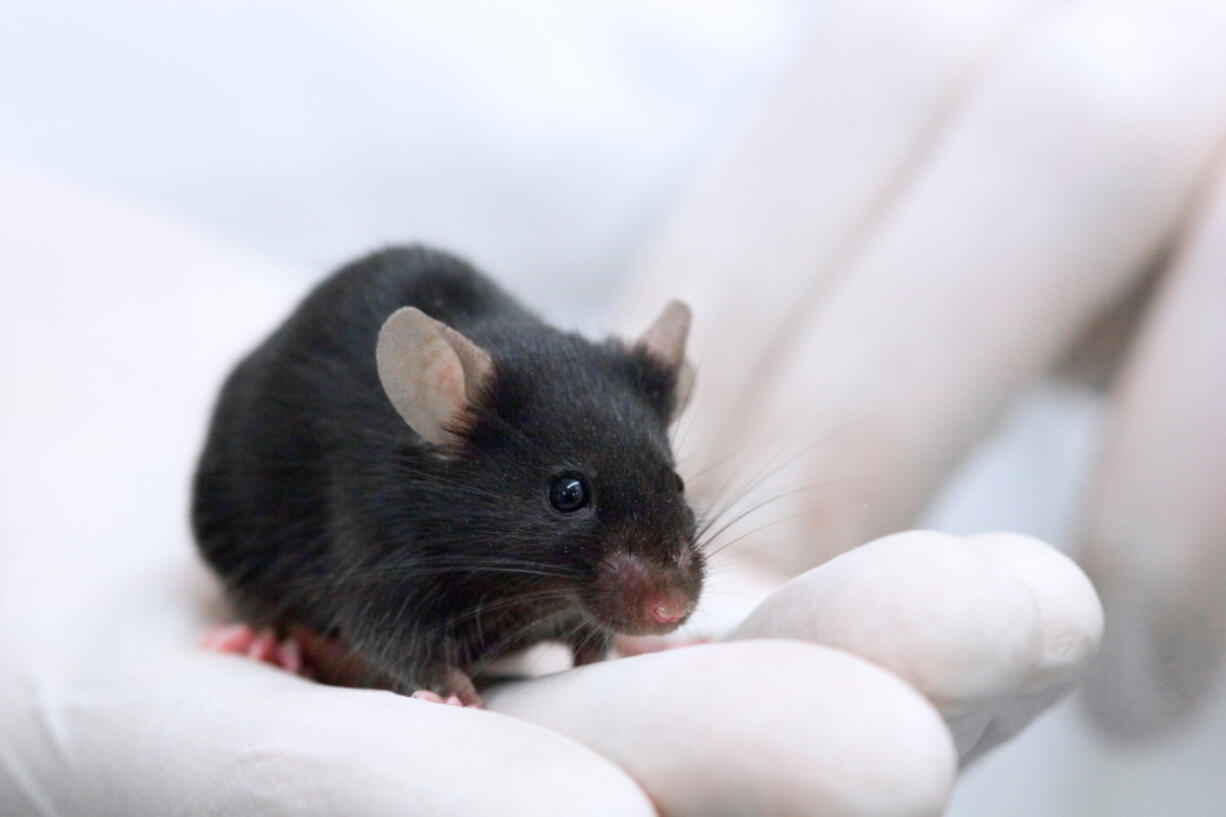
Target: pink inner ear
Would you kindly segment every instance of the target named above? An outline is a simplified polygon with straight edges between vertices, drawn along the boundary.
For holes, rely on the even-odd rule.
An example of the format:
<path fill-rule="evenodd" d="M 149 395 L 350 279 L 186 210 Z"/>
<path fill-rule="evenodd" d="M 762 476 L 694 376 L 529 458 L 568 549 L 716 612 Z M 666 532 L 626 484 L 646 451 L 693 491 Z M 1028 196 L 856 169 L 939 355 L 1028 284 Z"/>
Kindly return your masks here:
<path fill-rule="evenodd" d="M 460 361 L 464 383 L 463 399 L 466 404 L 476 398 L 483 386 L 492 375 L 493 365 L 489 354 L 462 334 L 441 323 L 437 323 L 441 336 L 448 342 Z"/>
<path fill-rule="evenodd" d="M 434 397 L 446 400 L 452 407 L 453 417 L 463 409 L 467 401 L 465 387 L 464 370 L 456 354 L 443 342 L 431 344 L 424 357 L 421 376 L 421 387 L 433 393 Z"/>
<path fill-rule="evenodd" d="M 406 423 L 426 440 L 437 445 L 445 445 L 453 441 L 449 428 L 455 425 L 468 404 L 469 363 L 464 359 L 475 355 L 468 349 L 472 343 L 414 307 L 405 307 L 392 314 L 380 331 L 376 354 L 380 380 L 391 403 Z"/>

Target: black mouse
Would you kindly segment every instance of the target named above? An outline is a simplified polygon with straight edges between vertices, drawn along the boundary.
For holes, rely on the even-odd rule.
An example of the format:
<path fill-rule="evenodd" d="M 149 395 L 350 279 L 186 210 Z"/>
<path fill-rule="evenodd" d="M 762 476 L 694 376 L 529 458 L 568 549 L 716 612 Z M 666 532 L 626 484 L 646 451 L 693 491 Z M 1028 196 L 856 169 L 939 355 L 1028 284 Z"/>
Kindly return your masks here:
<path fill-rule="evenodd" d="M 361 684 L 477 702 L 470 676 L 498 655 L 548 639 L 569 643 L 579 664 L 604 657 L 614 634 L 664 634 L 682 624 L 693 611 L 704 581 L 704 557 L 696 543 L 696 524 L 670 450 L 668 427 L 684 402 L 693 375 L 683 352 L 691 314 L 675 301 L 636 342 L 592 341 L 546 324 L 467 263 L 449 254 L 417 246 L 385 249 L 353 262 L 319 284 L 272 335 L 240 363 L 222 387 L 195 477 L 191 520 L 199 547 L 248 624 L 340 645 Z"/>

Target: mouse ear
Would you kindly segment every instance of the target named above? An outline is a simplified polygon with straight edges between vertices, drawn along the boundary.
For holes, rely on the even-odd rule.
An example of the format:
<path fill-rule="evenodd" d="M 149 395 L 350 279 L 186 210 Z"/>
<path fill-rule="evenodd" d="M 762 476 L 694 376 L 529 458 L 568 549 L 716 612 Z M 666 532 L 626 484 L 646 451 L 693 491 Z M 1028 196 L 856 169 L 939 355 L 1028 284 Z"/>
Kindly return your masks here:
<path fill-rule="evenodd" d="M 687 403 L 695 378 L 694 366 L 685 358 L 685 347 L 691 321 L 691 311 L 686 304 L 678 300 L 673 300 L 667 304 L 662 313 L 640 337 L 636 346 L 676 372 L 676 385 L 674 391 L 673 420 Z"/>
<path fill-rule="evenodd" d="M 387 318 L 380 331 L 376 349 L 377 370 L 381 383 L 394 408 L 411 428 L 428 442 L 442 446 L 457 443 L 456 430 L 462 426 L 464 412 L 492 374 L 493 366 L 489 354 L 463 335 L 413 307 L 403 307 Z"/>

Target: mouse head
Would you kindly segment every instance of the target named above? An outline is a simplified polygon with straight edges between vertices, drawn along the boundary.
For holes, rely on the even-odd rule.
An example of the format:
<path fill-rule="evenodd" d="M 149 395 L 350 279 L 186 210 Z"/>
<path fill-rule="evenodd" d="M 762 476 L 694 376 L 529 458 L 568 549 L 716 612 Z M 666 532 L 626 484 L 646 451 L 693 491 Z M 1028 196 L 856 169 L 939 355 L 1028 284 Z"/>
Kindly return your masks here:
<path fill-rule="evenodd" d="M 378 372 L 388 397 L 401 418 L 436 452 L 432 462 L 444 484 L 464 486 L 464 513 L 446 521 L 453 548 L 471 553 L 474 569 L 490 558 L 531 566 L 522 581 L 525 592 L 547 585 L 560 613 L 576 612 L 603 629 L 630 634 L 664 633 L 681 624 L 693 610 L 702 586 L 704 559 L 695 542 L 695 521 L 673 461 L 667 429 L 683 407 L 693 381 L 693 370 L 684 357 L 691 312 L 674 300 L 634 344 L 613 340 L 598 344 L 535 322 L 481 326 L 466 335 L 412 307 L 399 310 L 385 322 L 377 347 Z"/>

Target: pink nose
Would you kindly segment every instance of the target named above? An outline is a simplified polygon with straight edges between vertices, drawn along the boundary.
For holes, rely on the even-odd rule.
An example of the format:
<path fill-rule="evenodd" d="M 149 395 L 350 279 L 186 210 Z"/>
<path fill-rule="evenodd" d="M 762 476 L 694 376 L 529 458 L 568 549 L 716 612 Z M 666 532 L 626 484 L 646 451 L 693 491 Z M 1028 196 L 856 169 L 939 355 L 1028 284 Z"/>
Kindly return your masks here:
<path fill-rule="evenodd" d="M 670 624 L 679 620 L 685 615 L 686 611 L 685 605 L 674 600 L 657 600 L 650 608 L 650 614 L 656 621 L 662 624 Z"/>

